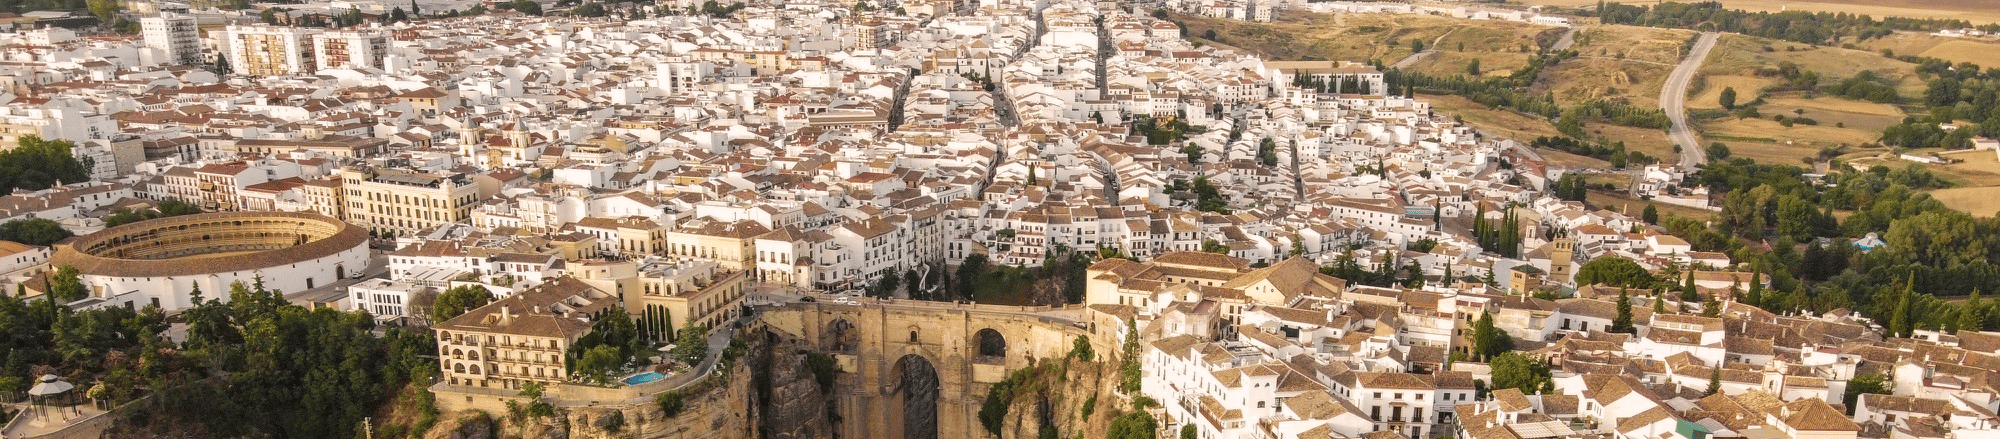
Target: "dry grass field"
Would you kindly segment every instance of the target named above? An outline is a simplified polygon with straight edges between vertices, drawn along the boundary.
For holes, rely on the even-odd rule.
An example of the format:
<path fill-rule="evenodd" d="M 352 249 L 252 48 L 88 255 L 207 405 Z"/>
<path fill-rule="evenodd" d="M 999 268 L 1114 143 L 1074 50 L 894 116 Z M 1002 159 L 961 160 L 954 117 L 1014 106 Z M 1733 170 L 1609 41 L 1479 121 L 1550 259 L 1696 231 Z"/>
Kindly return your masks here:
<path fill-rule="evenodd" d="M 1775 79 L 1741 75 L 1716 75 L 1704 77 L 1704 86 L 1685 103 L 1689 109 L 1708 109 L 1721 108 L 1719 101 L 1721 92 L 1727 88 L 1734 88 L 1737 93 L 1736 102 L 1740 104 L 1754 101 L 1758 95 L 1759 90 L 1777 83 Z"/>
<path fill-rule="evenodd" d="M 1942 59 L 1957 62 L 1970 62 L 1985 67 L 2000 67 L 2000 44 L 1984 41 L 1963 40 L 1961 39 L 1944 42 L 1920 53 L 1920 56 Z"/>
<path fill-rule="evenodd" d="M 1816 47 L 1798 43 L 1760 38 L 1736 34 L 1724 34 L 1700 71 L 1711 76 L 1730 75 L 1749 75 L 1759 68 L 1775 68 L 1783 62 L 1791 62 L 1806 70 L 1818 73 L 1822 78 L 1821 84 L 1831 84 L 1865 70 L 1871 70 L 1887 78 L 1898 80 L 1899 88 L 1907 94 L 1912 90 L 1920 94 L 1924 84 L 1916 78 L 1914 64 L 1881 57 L 1879 51 L 1820 46 Z"/>
<path fill-rule="evenodd" d="M 1586 28 L 1575 37 L 1575 44 L 1571 47 L 1584 57 L 1599 57 L 1666 64 L 1677 64 L 1681 58 L 1681 47 L 1696 34 L 1689 30 L 1615 25 L 1594 25 Z"/>
<path fill-rule="evenodd" d="M 1702 134 L 1702 144 L 1721 142 L 1729 146 L 1734 156 L 1750 158 L 1760 162 L 1799 165 L 1803 157 L 1817 154 L 1820 149 L 1844 144 L 1857 145 L 1873 141 L 1878 137 L 1878 133 L 1855 128 L 1839 128 L 1828 125 L 1813 126 L 1803 125 L 1785 127 L 1767 117 L 1751 119 L 1727 118 L 1703 122 L 1698 127 Z M 1814 117 L 1809 110 L 1807 117 Z"/>
<path fill-rule="evenodd" d="M 1826 0 L 1806 1 L 1784 0 L 1719 0 L 1725 8 L 1773 12 L 1788 10 L 1861 14 L 1879 17 L 1892 17 L 1963 19 L 1977 24 L 2000 22 L 2000 0 Z M 1521 4 L 1573 7 L 1594 7 L 1598 0 L 1517 0 Z M 1645 4 L 1638 1 L 1627 1 L 1628 4 Z"/>
<path fill-rule="evenodd" d="M 1680 56 L 1680 47 L 1695 33 L 1681 30 L 1609 25 L 1589 26 L 1577 34 L 1572 49 L 1578 51 L 1578 58 L 1567 60 L 1544 71 L 1534 90 L 1553 94 L 1560 105 L 1569 106 L 1598 99 L 1620 100 L 1641 107 L 1656 107 L 1659 91 Z"/>
<path fill-rule="evenodd" d="M 1978 217 L 1989 217 L 2000 213 L 2000 187 L 1962 187 L 1935 190 L 1931 192 L 1932 197 L 1944 203 L 1949 208 L 1968 212 Z"/>
<path fill-rule="evenodd" d="M 1794 92 L 1775 97 L 1767 97 L 1765 104 L 1757 108 L 1765 115 L 1784 114 L 1788 116 L 1800 116 L 1816 120 L 1821 126 L 1863 131 L 1870 135 L 1879 134 L 1881 130 L 1889 126 L 1901 123 L 1906 115 L 1897 106 L 1833 97 L 1822 96 L 1806 100 Z"/>
<path fill-rule="evenodd" d="M 1996 154 L 1992 151 L 1959 151 L 1941 154 L 1948 159 L 1964 160 L 1962 162 L 1945 165 L 1931 165 L 1929 169 L 1940 174 L 1959 188 L 2000 186 L 2000 160 L 1996 160 Z M 1995 199 L 1995 203 L 2000 205 L 2000 199 Z"/>
<path fill-rule="evenodd" d="M 1649 64 L 1603 58 L 1577 58 L 1564 61 L 1553 67 L 1545 69 L 1540 79 L 1534 87 L 1534 91 L 1550 93 L 1554 96 L 1558 104 L 1566 107 L 1598 99 L 1621 100 L 1643 108 L 1658 107 L 1658 95 L 1673 67 L 1663 65 Z"/>
<path fill-rule="evenodd" d="M 1678 156 L 1673 150 L 1673 144 L 1671 140 L 1663 130 L 1631 127 L 1603 124 L 1587 124 L 1585 129 L 1594 135 L 1601 135 L 1611 139 L 1624 142 L 1628 150 L 1640 152 L 1658 159 L 1664 162 L 1672 162 Z"/>
<path fill-rule="evenodd" d="M 1411 65 L 1410 70 L 1430 75 L 1447 77 L 1466 74 L 1468 64 L 1475 59 L 1479 60 L 1483 76 L 1506 76 L 1526 65 L 1532 53 L 1524 54 L 1516 52 L 1477 52 L 1469 50 L 1462 52 L 1447 49 L 1439 51 Z"/>
<path fill-rule="evenodd" d="M 1478 21 L 1476 26 L 1469 26 L 1474 21 L 1425 15 L 1287 13 L 1269 24 L 1210 18 L 1176 13 L 1172 18 L 1186 26 L 1189 36 L 1199 38 L 1212 30 L 1217 35 L 1214 42 L 1276 60 L 1342 60 L 1363 61 L 1378 59 L 1389 64 L 1411 54 L 1411 42 L 1420 40 L 1429 46 L 1443 36 L 1451 43 L 1442 49 L 1455 50 L 1459 41 L 1466 44 L 1466 51 L 1499 55 L 1517 52 L 1520 44 L 1533 44 L 1537 36 L 1554 30 L 1548 27 L 1501 21 Z M 1482 59 L 1482 66 L 1488 63 L 1505 64 L 1497 57 L 1491 61 Z M 1464 37 L 1446 36 L 1466 32 Z M 1526 55 L 1514 54 L 1524 61 Z"/>
<path fill-rule="evenodd" d="M 1489 108 L 1461 96 L 1424 94 L 1420 93 L 1416 98 L 1429 102 L 1435 112 L 1459 117 L 1466 123 L 1479 128 L 1484 134 L 1526 142 L 1541 136 L 1553 136 L 1560 135 L 1549 121 L 1539 117 L 1502 109 Z"/>
<path fill-rule="evenodd" d="M 1896 34 L 1863 42 L 1858 46 L 1864 49 L 1876 51 L 1888 50 L 1898 55 L 1915 55 L 1943 59 L 1955 62 L 1971 62 L 1986 67 L 2000 67 L 2000 39 L 1988 38 L 1959 38 L 1934 36 L 1926 33 L 1908 32 L 1901 32 Z"/>

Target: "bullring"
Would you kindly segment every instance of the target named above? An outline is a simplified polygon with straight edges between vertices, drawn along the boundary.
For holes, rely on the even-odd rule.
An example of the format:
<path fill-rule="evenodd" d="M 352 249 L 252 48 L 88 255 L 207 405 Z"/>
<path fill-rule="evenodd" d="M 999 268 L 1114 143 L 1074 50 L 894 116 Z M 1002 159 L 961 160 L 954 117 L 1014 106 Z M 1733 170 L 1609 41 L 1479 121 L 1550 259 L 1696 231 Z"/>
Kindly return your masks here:
<path fill-rule="evenodd" d="M 198 214 L 149 220 L 118 226 L 58 244 L 50 263 L 52 267 L 76 266 L 88 291 L 88 298 L 71 305 L 78 308 L 121 306 L 138 308 L 153 304 L 169 311 L 190 307 L 197 289 L 206 298 L 227 300 L 230 285 L 238 281 L 249 283 L 261 278 L 267 288 L 293 293 L 324 286 L 368 266 L 367 232 L 335 218 L 308 212 L 228 212 Z"/>

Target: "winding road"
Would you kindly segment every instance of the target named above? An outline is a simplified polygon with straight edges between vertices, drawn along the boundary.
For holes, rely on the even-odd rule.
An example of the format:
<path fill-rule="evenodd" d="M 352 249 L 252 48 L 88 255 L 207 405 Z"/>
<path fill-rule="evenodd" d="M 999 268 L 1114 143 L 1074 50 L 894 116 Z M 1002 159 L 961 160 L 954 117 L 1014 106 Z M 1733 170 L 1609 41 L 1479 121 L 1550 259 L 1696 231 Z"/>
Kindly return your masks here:
<path fill-rule="evenodd" d="M 1705 153 L 1689 127 L 1685 104 L 1689 85 L 1696 72 L 1718 40 L 1719 33 L 1713 32 L 1702 33 L 1686 57 L 1670 75 L 1659 99 L 1662 108 L 1668 115 L 1672 124 L 1669 132 L 1670 138 L 1681 150 L 1680 165 L 1685 168 L 1692 169 L 1706 162 Z"/>

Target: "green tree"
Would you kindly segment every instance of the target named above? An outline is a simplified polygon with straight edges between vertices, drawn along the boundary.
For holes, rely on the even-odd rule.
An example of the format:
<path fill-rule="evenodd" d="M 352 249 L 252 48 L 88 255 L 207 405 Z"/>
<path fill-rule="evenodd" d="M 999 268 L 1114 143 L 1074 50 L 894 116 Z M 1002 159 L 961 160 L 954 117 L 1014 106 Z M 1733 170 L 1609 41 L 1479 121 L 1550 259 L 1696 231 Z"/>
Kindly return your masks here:
<path fill-rule="evenodd" d="M 1705 317 L 1720 317 L 1722 305 L 1712 294 L 1703 294 L 1703 305 L 1701 314 Z"/>
<path fill-rule="evenodd" d="M 1885 377 L 1879 374 L 1865 373 L 1856 375 L 1848 384 L 1843 395 L 1842 403 L 1851 415 L 1861 394 L 1891 394 L 1891 389 Z"/>
<path fill-rule="evenodd" d="M 70 265 L 63 265 L 57 269 L 53 275 L 47 278 L 48 294 L 63 303 L 73 302 L 82 299 L 88 295 L 87 287 L 80 280 L 80 270 Z"/>
<path fill-rule="evenodd" d="M 1614 256 L 1592 258 L 1576 271 L 1575 279 L 1578 285 L 1595 285 L 1599 284 L 1631 288 L 1645 288 L 1653 286 L 1658 281 L 1645 268 L 1628 259 Z"/>
<path fill-rule="evenodd" d="M 1157 421 L 1149 412 L 1141 410 L 1123 414 L 1115 418 L 1108 430 L 1106 439 L 1156 439 L 1159 426 Z"/>
<path fill-rule="evenodd" d="M 884 274 L 883 276 L 870 291 L 871 295 L 877 297 L 888 297 L 893 295 L 896 290 L 900 288 L 902 280 L 898 272 L 891 270 Z"/>
<path fill-rule="evenodd" d="M 92 166 L 88 160 L 80 160 L 71 152 L 76 144 L 67 140 L 44 140 L 37 136 L 21 136 L 15 148 L 0 152 L 0 194 L 12 193 L 16 189 L 39 190 L 46 189 L 60 183 L 75 183 L 89 180 L 89 171 Z"/>
<path fill-rule="evenodd" d="M 574 364 L 577 373 L 584 375 L 589 381 L 597 383 L 608 383 L 608 374 L 619 369 L 624 362 L 620 360 L 618 347 L 609 345 L 599 345 L 588 350 Z"/>
<path fill-rule="evenodd" d="M 1203 242 L 1201 251 L 1205 252 L 1221 254 L 1229 254 L 1231 247 L 1213 239 L 1208 239 Z"/>
<path fill-rule="evenodd" d="M 1987 319 L 1987 310 L 1982 302 L 1981 304 L 1980 291 L 1975 288 L 1961 306 L 1957 319 L 1956 330 L 1982 331 Z"/>
<path fill-rule="evenodd" d="M 37 246 L 48 246 L 62 240 L 70 238 L 73 234 L 56 221 L 44 218 L 16 219 L 0 224 L 0 240 L 10 241 Z"/>
<path fill-rule="evenodd" d="M 675 338 L 675 346 L 670 353 L 678 361 L 690 367 L 698 366 L 708 355 L 709 348 L 706 338 L 707 328 L 703 326 L 689 326 L 679 330 Z"/>
<path fill-rule="evenodd" d="M 1719 96 L 1719 103 L 1724 109 L 1734 110 L 1737 97 L 1737 91 L 1732 87 L 1725 87 Z"/>
<path fill-rule="evenodd" d="M 91 13 L 99 18 L 102 23 L 108 24 L 112 23 L 115 15 L 122 9 L 119 1 L 115 0 L 86 0 L 87 6 Z"/>
<path fill-rule="evenodd" d="M 1480 59 L 1475 58 L 1470 60 L 1466 66 L 1466 73 L 1470 76 L 1481 76 Z"/>
<path fill-rule="evenodd" d="M 1705 392 L 1705 395 L 1713 395 L 1721 391 L 1721 380 L 1720 367 L 1711 368 L 1708 386 Z"/>
<path fill-rule="evenodd" d="M 1616 307 L 1616 315 L 1608 332 L 1619 333 L 1636 334 L 1636 329 L 1633 322 L 1633 313 L 1630 296 L 1625 289 L 1621 288 Z"/>
<path fill-rule="evenodd" d="M 1493 379 L 1492 390 L 1515 389 L 1531 393 L 1543 387 L 1545 383 L 1551 382 L 1551 374 L 1548 367 L 1545 363 L 1530 358 L 1517 352 L 1505 352 L 1495 357 L 1490 363 Z"/>
<path fill-rule="evenodd" d="M 1659 224 L 1660 216 L 1657 208 L 1653 203 L 1648 203 L 1642 213 L 1642 220 L 1649 224 Z"/>
<path fill-rule="evenodd" d="M 1198 439 L 1198 431 L 1193 424 L 1187 424 L 1181 429 L 1179 435 L 1180 439 Z"/>
<path fill-rule="evenodd" d="M 493 294 L 483 286 L 477 285 L 463 285 L 449 289 L 436 297 L 428 315 L 433 323 L 441 323 L 488 304 L 494 300 Z"/>
<path fill-rule="evenodd" d="M 1496 356 L 1514 350 L 1514 344 L 1511 337 L 1495 326 L 1494 319 L 1491 313 L 1482 313 L 1481 317 L 1475 321 L 1473 338 L 1475 353 L 1479 359 L 1492 359 Z"/>
<path fill-rule="evenodd" d="M 1713 161 L 1723 161 L 1728 159 L 1733 155 L 1731 149 L 1725 144 L 1719 142 L 1715 142 L 1705 148 L 1705 152 L 1708 160 Z"/>
<path fill-rule="evenodd" d="M 1072 348 L 1068 357 L 1087 362 L 1094 360 L 1094 349 L 1089 339 L 1086 336 L 1080 335 L 1074 339 Z"/>
<path fill-rule="evenodd" d="M 532 0 L 516 0 L 510 4 L 514 10 L 530 15 L 543 15 L 543 10 L 539 3 Z"/>
<path fill-rule="evenodd" d="M 1665 314 L 1666 312 L 1663 297 L 1656 295 L 1652 303 L 1654 314 Z"/>

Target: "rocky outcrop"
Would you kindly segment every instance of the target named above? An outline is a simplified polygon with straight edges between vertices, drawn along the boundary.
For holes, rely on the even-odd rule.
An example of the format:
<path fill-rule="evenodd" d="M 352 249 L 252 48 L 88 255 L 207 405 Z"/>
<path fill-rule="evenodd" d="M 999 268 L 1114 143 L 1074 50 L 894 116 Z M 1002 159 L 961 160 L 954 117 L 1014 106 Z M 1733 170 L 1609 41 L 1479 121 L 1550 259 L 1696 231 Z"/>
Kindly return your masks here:
<path fill-rule="evenodd" d="M 440 415 L 438 422 L 424 434 L 423 439 L 495 439 L 494 422 L 485 413 L 474 411 L 460 411 Z"/>
<path fill-rule="evenodd" d="M 835 435 L 831 423 L 832 403 L 829 397 L 832 380 L 831 369 L 821 371 L 829 381 L 822 383 L 809 364 L 817 354 L 805 350 L 809 345 L 796 340 L 779 340 L 774 337 L 766 340 L 766 349 L 757 349 L 748 362 L 757 376 L 753 380 L 758 390 L 759 426 L 767 439 L 816 439 L 831 438 Z M 831 357 L 823 357 L 821 367 L 831 367 Z"/>
<path fill-rule="evenodd" d="M 1038 438 L 1043 425 L 1053 427 L 1059 437 L 1103 437 L 1110 422 L 1126 405 L 1123 398 L 1112 391 L 1118 380 L 1116 364 L 1101 358 L 1094 361 L 1059 359 L 1026 371 L 1016 373 L 1015 391 L 1001 430 L 1001 438 Z"/>

